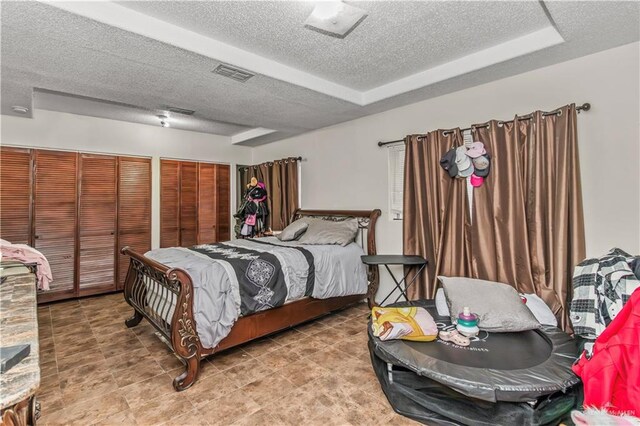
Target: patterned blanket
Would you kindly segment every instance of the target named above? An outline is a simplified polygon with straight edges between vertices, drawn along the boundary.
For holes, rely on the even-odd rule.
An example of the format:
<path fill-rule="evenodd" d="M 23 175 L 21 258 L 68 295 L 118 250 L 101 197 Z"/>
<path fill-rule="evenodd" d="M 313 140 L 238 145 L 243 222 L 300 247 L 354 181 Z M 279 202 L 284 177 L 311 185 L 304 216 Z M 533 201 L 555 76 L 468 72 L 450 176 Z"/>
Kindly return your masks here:
<path fill-rule="evenodd" d="M 232 267 L 239 286 L 239 290 L 241 301 L 240 311 L 242 316 L 283 305 L 287 298 L 288 289 L 280 260 L 272 253 L 259 251 L 253 248 L 241 247 L 224 243 L 198 245 L 189 249 L 215 260 L 220 260 L 226 262 Z M 300 247 L 293 248 L 300 251 L 307 261 L 308 270 L 305 296 L 310 296 L 313 291 L 313 286 L 315 278 L 313 257 L 310 252 Z M 264 244 L 268 243 L 255 240 L 250 240 L 254 243 Z"/>

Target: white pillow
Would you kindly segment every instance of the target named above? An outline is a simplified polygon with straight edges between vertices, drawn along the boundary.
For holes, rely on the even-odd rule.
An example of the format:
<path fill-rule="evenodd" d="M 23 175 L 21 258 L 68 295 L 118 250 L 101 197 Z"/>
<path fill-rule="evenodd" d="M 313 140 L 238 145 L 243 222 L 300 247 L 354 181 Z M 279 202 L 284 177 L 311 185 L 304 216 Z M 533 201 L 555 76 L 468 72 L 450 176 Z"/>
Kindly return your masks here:
<path fill-rule="evenodd" d="M 526 305 L 541 324 L 546 325 L 557 327 L 558 324 L 555 316 L 551 310 L 541 298 L 534 294 L 522 294 L 526 299 Z"/>
<path fill-rule="evenodd" d="M 436 291 L 435 302 L 437 311 L 439 316 L 450 317 L 450 312 L 446 300 L 443 288 L 441 287 Z"/>

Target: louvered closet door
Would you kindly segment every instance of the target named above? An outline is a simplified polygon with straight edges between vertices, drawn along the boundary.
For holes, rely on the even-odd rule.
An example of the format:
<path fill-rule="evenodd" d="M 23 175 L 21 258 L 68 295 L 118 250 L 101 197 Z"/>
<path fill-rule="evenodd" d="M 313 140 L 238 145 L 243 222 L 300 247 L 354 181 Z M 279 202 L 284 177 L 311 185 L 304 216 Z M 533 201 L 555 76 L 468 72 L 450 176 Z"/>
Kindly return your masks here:
<path fill-rule="evenodd" d="M 161 217 L 160 222 L 161 226 L 160 247 L 171 247 L 180 246 L 180 162 L 171 160 L 161 160 L 160 170 L 161 176 Z"/>
<path fill-rule="evenodd" d="M 151 159 L 145 158 L 119 157 L 118 216 L 118 288 L 122 290 L 129 264 L 129 258 L 119 253 L 122 247 L 128 246 L 142 255 L 151 249 Z"/>
<path fill-rule="evenodd" d="M 187 247 L 197 244 L 198 200 L 198 163 L 192 162 L 181 162 L 181 168 L 180 191 L 180 246 Z"/>
<path fill-rule="evenodd" d="M 12 243 L 31 244 L 31 201 L 32 193 L 31 152 L 27 149 L 3 147 L 0 150 L 0 238 Z"/>
<path fill-rule="evenodd" d="M 86 154 L 80 154 L 79 219 L 79 296 L 116 290 L 115 269 L 115 254 L 117 207 L 117 157 Z"/>
<path fill-rule="evenodd" d="M 216 228 L 217 220 L 216 197 L 216 165 L 207 163 L 198 163 L 198 244 L 212 243 L 217 241 L 217 232 Z"/>
<path fill-rule="evenodd" d="M 217 241 L 228 241 L 230 237 L 230 166 L 218 164 L 216 167 L 216 196 L 217 218 Z"/>
<path fill-rule="evenodd" d="M 49 301 L 76 296 L 75 276 L 76 264 L 76 255 L 77 175 L 78 153 L 35 150 L 35 191 L 34 228 L 35 248 L 42 252 L 48 260 L 52 270 L 53 280 L 50 291 L 41 293 L 38 301 Z"/>

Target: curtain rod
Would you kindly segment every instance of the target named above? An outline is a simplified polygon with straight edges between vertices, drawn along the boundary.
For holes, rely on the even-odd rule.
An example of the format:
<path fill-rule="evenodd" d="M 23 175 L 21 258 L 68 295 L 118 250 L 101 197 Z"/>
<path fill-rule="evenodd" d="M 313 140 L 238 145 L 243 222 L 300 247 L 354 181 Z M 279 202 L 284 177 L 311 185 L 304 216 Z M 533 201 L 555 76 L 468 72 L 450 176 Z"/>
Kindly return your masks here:
<path fill-rule="evenodd" d="M 289 157 L 279 160 L 268 161 L 260 164 L 272 164 L 276 162 L 282 162 L 287 160 L 291 160 L 302 161 L 303 158 L 300 156 L 296 157 Z M 255 165 L 245 166 L 239 169 L 240 170 L 244 170 L 244 171 L 248 170 L 252 168 L 256 168 L 260 165 L 259 164 Z"/>
<path fill-rule="evenodd" d="M 378 142 L 378 146 L 381 147 L 392 144 L 400 143 L 405 141 L 405 139 L 400 139 L 396 140 L 383 142 L 382 141 Z M 592 108 L 590 103 L 585 103 L 581 105 L 576 107 L 576 111 L 579 113 L 582 111 L 588 111 Z M 469 130 L 489 127 L 489 124 L 484 124 L 482 125 L 474 125 L 468 128 L 461 129 L 461 132 L 469 131 Z M 560 110 L 556 110 L 549 112 L 544 112 L 543 115 L 544 116 L 556 115 L 560 113 Z M 528 120 L 532 118 L 532 115 L 528 115 L 526 116 L 519 116 L 518 119 L 523 120 Z M 442 135 L 447 135 L 453 133 L 455 130 L 445 130 Z M 514 120 L 508 120 L 506 121 L 499 121 L 500 124 L 508 123 Z M 418 139 L 422 139 L 422 137 L 418 136 Z"/>

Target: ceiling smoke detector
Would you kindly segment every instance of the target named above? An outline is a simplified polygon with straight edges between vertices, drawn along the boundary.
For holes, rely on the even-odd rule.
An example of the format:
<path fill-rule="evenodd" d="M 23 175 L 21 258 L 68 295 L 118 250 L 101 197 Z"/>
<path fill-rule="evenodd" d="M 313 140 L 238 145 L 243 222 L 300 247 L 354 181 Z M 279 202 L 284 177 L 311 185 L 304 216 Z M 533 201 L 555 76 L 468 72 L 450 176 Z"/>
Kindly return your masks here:
<path fill-rule="evenodd" d="M 229 65 L 221 64 L 212 71 L 212 72 L 219 75 L 244 83 L 256 74 Z"/>
<path fill-rule="evenodd" d="M 29 108 L 22 106 L 11 106 L 12 111 L 19 114 L 27 114 L 29 110 Z"/>
<path fill-rule="evenodd" d="M 346 4 L 340 1 L 319 1 L 315 7 L 312 13 L 304 23 L 307 28 L 320 32 L 327 35 L 339 38 L 344 38 L 364 20 L 367 15 L 366 11 L 357 7 Z"/>

